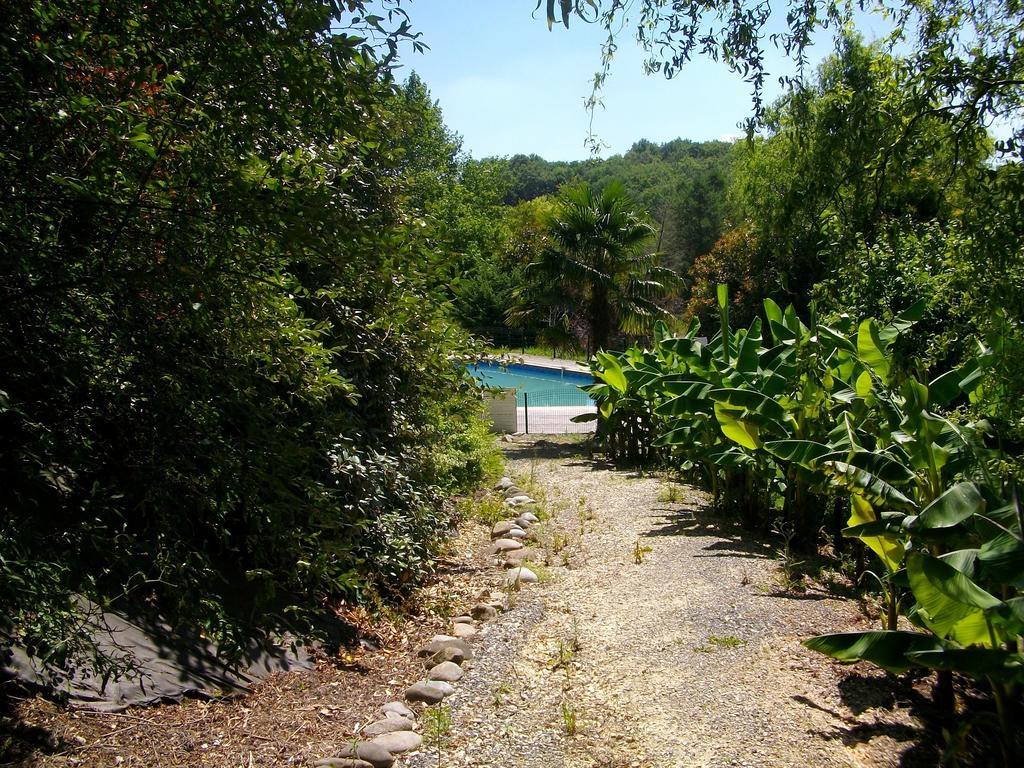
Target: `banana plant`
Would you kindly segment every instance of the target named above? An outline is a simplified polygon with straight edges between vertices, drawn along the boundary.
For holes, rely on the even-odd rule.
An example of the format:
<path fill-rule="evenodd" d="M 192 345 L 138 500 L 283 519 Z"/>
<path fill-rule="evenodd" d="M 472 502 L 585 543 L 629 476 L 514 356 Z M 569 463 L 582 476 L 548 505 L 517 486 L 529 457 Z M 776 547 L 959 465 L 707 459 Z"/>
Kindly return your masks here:
<path fill-rule="evenodd" d="M 806 326 L 792 309 L 765 302 L 765 318 L 734 332 L 729 326 L 727 291 L 719 288 L 720 331 L 708 341 L 700 340 L 695 323 L 681 336 L 670 338 L 662 325 L 657 328 L 651 349 L 595 358 L 595 395 L 602 420 L 645 418 L 657 444 L 685 468 L 702 468 L 718 501 L 767 507 L 763 497 L 778 490 L 791 517 L 799 520 L 799 506 L 823 492 L 849 502 L 850 516 L 843 534 L 861 540 L 882 562 L 886 607 L 883 630 L 824 635 L 806 641 L 807 646 L 845 662 L 866 660 L 896 673 L 915 667 L 936 670 L 942 679 L 955 672 L 989 683 L 1003 729 L 1006 764 L 1014 763 L 1013 707 L 1024 684 L 1024 526 L 1015 491 L 1004 489 L 990 473 L 1000 457 L 986 447 L 987 423 L 954 421 L 944 412 L 958 402 L 979 402 L 992 352 L 979 343 L 976 355 L 952 371 L 928 381 L 900 370 L 894 350 L 896 339 L 920 317 L 920 307 L 912 307 L 885 325 L 871 319 L 834 328 L 818 323 L 813 306 Z M 901 611 L 909 626 L 898 626 Z"/>
<path fill-rule="evenodd" d="M 1024 540 L 1019 506 L 1015 498 L 1003 504 L 990 488 L 970 480 L 954 484 L 917 514 L 890 513 L 876 522 L 858 526 L 857 536 L 879 535 L 894 542 L 903 539 L 902 569 L 895 576 L 906 584 L 915 601 L 906 614 L 910 622 L 924 632 L 891 628 L 883 631 L 822 635 L 805 641 L 806 646 L 844 662 L 868 661 L 895 673 L 915 667 L 929 668 L 947 676 L 954 672 L 990 685 L 1003 739 L 1002 747 L 1006 765 L 1016 764 L 1013 709 L 1024 686 L 1024 654 L 1020 653 L 1024 634 Z M 952 543 L 959 547 L 941 554 L 943 545 Z"/>
<path fill-rule="evenodd" d="M 649 389 L 651 383 L 660 377 L 661 371 L 656 358 L 649 352 L 634 347 L 623 353 L 598 352 L 590 363 L 596 382 L 583 388 L 595 402 L 598 412 L 574 417 L 573 422 L 598 421 L 597 438 L 614 459 L 628 459 L 634 462 L 646 462 L 656 458 L 654 410 L 658 393 Z"/>

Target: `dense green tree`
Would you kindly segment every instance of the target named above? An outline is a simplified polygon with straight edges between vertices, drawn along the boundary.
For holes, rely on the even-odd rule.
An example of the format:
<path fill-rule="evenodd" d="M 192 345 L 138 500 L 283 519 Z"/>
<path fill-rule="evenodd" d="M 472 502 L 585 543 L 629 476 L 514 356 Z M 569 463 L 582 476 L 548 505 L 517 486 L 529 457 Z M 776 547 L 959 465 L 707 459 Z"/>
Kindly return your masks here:
<path fill-rule="evenodd" d="M 858 242 L 872 243 L 890 229 L 888 222 L 895 219 L 921 222 L 948 219 L 964 202 L 964 186 L 980 167 L 989 147 L 983 130 L 977 127 L 969 137 L 935 117 L 916 118 L 916 104 L 906 97 L 912 85 L 903 78 L 902 62 L 848 34 L 840 53 L 823 62 L 815 80 L 772 105 L 765 113 L 766 136 L 739 145 L 729 192 L 733 216 L 751 227 L 763 255 L 750 265 L 760 272 L 750 279 L 773 297 L 806 306 L 814 284 L 849 267 L 849 257 Z M 702 299 L 710 298 L 717 280 L 708 273 Z"/>
<path fill-rule="evenodd" d="M 326 599 L 366 599 L 398 593 L 425 571 L 446 520 L 440 494 L 478 477 L 484 455 L 473 439 L 475 405 L 464 373 L 449 362 L 465 341 L 446 317 L 430 247 L 407 204 L 415 185 L 396 99 L 386 49 L 369 47 L 366 32 L 407 35 L 406 21 L 363 14 L 363 2 L 233 0 L 93 3 L 24 1 L 7 4 L 0 20 L 0 429 L 0 591 L 4 596 L 3 634 L 58 663 L 81 646 L 72 614 L 76 595 L 202 628 L 211 637 L 240 645 L 251 626 L 284 626 Z"/>
<path fill-rule="evenodd" d="M 541 286 L 544 293 L 554 292 L 558 299 L 543 302 L 538 306 L 519 306 L 517 313 L 546 312 L 553 302 L 560 306 L 578 306 L 586 322 L 589 350 L 606 349 L 615 330 L 634 335 L 648 332 L 654 321 L 667 313 L 654 301 L 671 293 L 678 282 L 674 273 L 657 265 L 657 254 L 648 249 L 655 237 L 655 230 L 626 194 L 621 184 L 611 183 L 599 193 L 583 183 L 564 188 L 545 227 L 548 240 L 538 260 L 527 265 L 526 276 L 529 283 Z M 526 289 L 521 297 L 528 300 L 537 295 Z"/>
<path fill-rule="evenodd" d="M 437 288 L 452 302 L 455 315 L 464 327 L 471 329 L 501 324 L 511 298 L 515 275 L 504 268 L 504 256 L 509 235 L 503 202 L 511 182 L 506 162 L 492 159 L 475 160 L 462 151 L 462 139 L 445 126 L 440 106 L 431 96 L 426 85 L 414 72 L 403 85 L 398 97 L 402 134 L 399 144 L 403 169 L 408 180 L 406 204 L 422 225 L 423 257 L 434 265 Z"/>

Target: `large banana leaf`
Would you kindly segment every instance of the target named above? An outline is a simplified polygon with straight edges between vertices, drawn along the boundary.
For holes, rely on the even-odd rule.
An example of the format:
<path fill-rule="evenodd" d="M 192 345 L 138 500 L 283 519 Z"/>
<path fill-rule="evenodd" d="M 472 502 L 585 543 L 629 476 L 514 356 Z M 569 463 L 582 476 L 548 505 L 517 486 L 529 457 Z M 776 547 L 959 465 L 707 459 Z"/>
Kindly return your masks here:
<path fill-rule="evenodd" d="M 820 458 L 820 462 L 842 462 L 862 470 L 890 485 L 901 486 L 913 483 L 916 479 L 915 473 L 891 456 L 885 453 L 862 450 L 838 451 Z"/>
<path fill-rule="evenodd" d="M 881 379 L 883 383 L 888 384 L 891 370 L 891 363 L 885 352 L 885 346 L 880 338 L 877 324 L 873 319 L 863 320 L 858 330 L 857 339 L 857 347 L 858 355 L 862 363 L 869 368 Z M 859 378 L 858 383 L 858 393 L 861 388 Z"/>
<path fill-rule="evenodd" d="M 769 327 L 774 341 L 778 344 L 792 346 L 796 341 L 798 335 L 781 323 L 770 320 Z"/>
<path fill-rule="evenodd" d="M 937 638 L 929 634 L 903 631 L 870 631 L 832 634 L 813 637 L 803 642 L 806 647 L 825 654 L 845 663 L 868 661 L 893 673 L 901 673 L 918 664 L 909 655 L 915 653 L 941 650 L 946 646 Z"/>
<path fill-rule="evenodd" d="M 655 413 L 660 416 L 668 418 L 677 417 L 709 411 L 713 404 L 711 400 L 707 398 L 707 394 L 711 389 L 711 385 L 696 382 L 692 382 L 685 386 L 680 382 L 677 386 L 665 387 L 668 392 L 678 394 L 655 408 Z"/>
<path fill-rule="evenodd" d="M 851 451 L 860 449 L 864 442 L 858 433 L 853 418 L 849 412 L 844 412 L 841 416 L 838 423 L 834 429 L 830 431 L 828 435 L 829 443 L 836 450 Z"/>
<path fill-rule="evenodd" d="M 1001 601 L 981 588 L 950 562 L 921 552 L 911 552 L 907 558 L 907 572 L 910 585 L 924 620 L 928 627 L 940 637 L 953 639 L 963 646 L 977 644 L 991 646 L 992 642 L 985 611 L 997 608 L 1002 605 Z"/>
<path fill-rule="evenodd" d="M 687 396 L 696 399 L 705 400 L 713 387 L 711 384 L 705 382 L 682 378 L 678 379 L 671 377 L 664 377 L 660 383 L 662 391 L 669 395 Z"/>
<path fill-rule="evenodd" d="M 602 368 L 596 371 L 595 375 L 618 392 L 624 394 L 627 390 L 627 380 L 623 371 L 616 357 L 606 352 L 597 352 L 596 357 Z"/>
<path fill-rule="evenodd" d="M 903 521 L 908 517 L 902 512 L 882 512 L 876 520 L 857 524 L 843 529 L 842 534 L 847 537 L 864 539 L 875 537 L 890 537 L 897 541 L 903 530 Z"/>
<path fill-rule="evenodd" d="M 825 456 L 833 454 L 833 448 L 828 445 L 810 440 L 790 439 L 785 439 L 765 442 L 763 447 L 770 454 L 783 461 L 790 462 L 813 468 L 818 460 Z"/>
<path fill-rule="evenodd" d="M 1004 631 L 1008 637 L 1024 636 L 1024 597 L 1017 597 L 1005 601 L 1003 605 L 993 611 L 993 619 Z"/>
<path fill-rule="evenodd" d="M 978 558 L 981 564 L 982 571 L 986 579 L 997 583 L 1024 589 L 1024 542 L 1011 533 L 1004 531 L 989 539 L 981 546 Z"/>
<path fill-rule="evenodd" d="M 909 530 L 929 530 L 953 527 L 976 514 L 985 511 L 985 501 L 974 482 L 962 482 L 948 489 L 924 509 L 913 523 L 908 525 Z"/>
<path fill-rule="evenodd" d="M 684 358 L 692 356 L 699 358 L 702 352 L 703 345 L 694 339 L 683 337 L 664 339 L 660 344 L 661 349 L 670 353 Z"/>
<path fill-rule="evenodd" d="M 659 447 L 685 446 L 687 447 L 692 446 L 694 441 L 692 427 L 688 425 L 661 433 L 654 441 L 654 446 Z"/>
<path fill-rule="evenodd" d="M 722 450 L 708 455 L 708 459 L 717 467 L 728 469 L 735 469 L 747 467 L 753 464 L 755 460 L 750 454 L 735 447 L 729 447 Z"/>
<path fill-rule="evenodd" d="M 711 390 L 707 395 L 716 402 L 733 410 L 739 410 L 747 413 L 754 417 L 761 417 L 776 422 L 785 422 L 789 417 L 786 409 L 775 400 L 760 393 L 752 390 L 733 388 L 720 388 Z"/>
<path fill-rule="evenodd" d="M 908 651 L 907 658 L 916 664 L 933 669 L 954 671 L 976 679 L 989 678 L 996 678 L 1003 682 L 1024 683 L 1024 655 L 1000 648 L 949 648 Z"/>
<path fill-rule="evenodd" d="M 751 374 L 756 373 L 758 366 L 758 353 L 762 350 L 761 323 L 760 318 L 754 318 L 749 328 L 743 336 L 737 347 L 737 353 L 734 367 L 740 374 Z"/>
<path fill-rule="evenodd" d="M 857 535 L 879 558 L 890 573 L 897 571 L 902 564 L 905 554 L 905 547 L 898 537 L 891 533 L 874 533 L 865 531 L 864 535 Z M 878 522 L 880 518 L 870 503 L 860 496 L 852 495 L 850 499 L 851 503 L 851 513 L 846 524 L 852 529 Z"/>
<path fill-rule="evenodd" d="M 751 420 L 743 418 L 745 412 L 741 410 L 731 409 L 716 402 L 714 408 L 715 415 L 724 435 L 738 444 L 750 450 L 757 450 L 761 445 L 759 426 Z"/>
<path fill-rule="evenodd" d="M 947 407 L 956 397 L 963 393 L 972 391 L 980 382 L 981 378 L 979 374 L 980 366 L 976 359 L 972 359 L 958 368 L 949 371 L 937 377 L 930 382 L 929 386 L 932 406 Z"/>
<path fill-rule="evenodd" d="M 839 350 L 842 350 L 851 354 L 855 354 L 857 350 L 855 345 L 839 332 L 825 325 L 818 325 L 818 335 L 820 340 L 827 345 Z"/>
<path fill-rule="evenodd" d="M 825 461 L 822 467 L 836 484 L 864 498 L 872 507 L 902 509 L 909 511 L 917 511 L 914 502 L 891 484 L 865 470 L 843 461 Z"/>
<path fill-rule="evenodd" d="M 763 302 L 765 315 L 769 322 L 769 324 L 773 322 L 781 326 L 783 322 L 783 311 L 775 301 L 767 297 Z"/>

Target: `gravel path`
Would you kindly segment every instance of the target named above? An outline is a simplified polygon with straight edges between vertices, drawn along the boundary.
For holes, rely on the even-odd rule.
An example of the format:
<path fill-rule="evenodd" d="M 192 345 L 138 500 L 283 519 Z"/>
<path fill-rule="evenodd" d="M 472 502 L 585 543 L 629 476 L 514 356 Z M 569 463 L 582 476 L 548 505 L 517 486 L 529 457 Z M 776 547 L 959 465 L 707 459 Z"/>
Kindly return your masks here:
<path fill-rule="evenodd" d="M 932 752 L 914 757 L 920 727 L 910 711 L 915 702 L 880 673 L 840 667 L 803 648 L 798 641 L 812 634 L 861 627 L 865 622 L 854 602 L 815 592 L 794 596 L 780 592 L 778 564 L 770 548 L 707 518 L 702 494 L 680 485 L 676 503 L 661 502 L 667 483 L 602 468 L 579 455 L 572 444 L 522 441 L 508 446 L 511 475 L 545 490 L 553 518 L 543 526 L 549 561 L 541 583 L 513 596 L 514 608 L 483 630 L 474 666 L 449 701 L 453 721 L 446 763 L 453 766 L 608 768 L 619 766 L 848 766 L 928 764 L 936 758 Z M 436 756 L 425 753 L 408 760 L 414 766 L 437 765 Z"/>

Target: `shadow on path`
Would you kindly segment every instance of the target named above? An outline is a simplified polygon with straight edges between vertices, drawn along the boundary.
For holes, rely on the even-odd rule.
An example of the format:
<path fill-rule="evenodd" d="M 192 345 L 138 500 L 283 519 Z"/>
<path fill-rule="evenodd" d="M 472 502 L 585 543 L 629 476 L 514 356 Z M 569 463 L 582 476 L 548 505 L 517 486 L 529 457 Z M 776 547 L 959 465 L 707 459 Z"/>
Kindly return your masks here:
<path fill-rule="evenodd" d="M 523 442 L 502 443 L 502 449 L 509 460 L 550 459 L 586 459 L 588 463 L 594 463 L 601 464 L 601 468 L 605 468 L 604 463 L 593 460 L 593 451 L 589 441 L 566 440 L 556 440 L 542 438 L 535 440 L 529 440 L 523 439 Z"/>
<path fill-rule="evenodd" d="M 830 731 L 816 731 L 815 735 L 828 740 L 838 740 L 848 747 L 854 747 L 882 738 L 911 746 L 903 750 L 898 765 L 902 768 L 914 768 L 939 765 L 943 750 L 941 734 L 927 728 L 879 720 L 861 721 L 856 717 L 866 712 L 881 710 L 892 712 L 904 709 L 920 722 L 937 722 L 933 702 L 917 688 L 912 677 L 898 678 L 888 675 L 850 673 L 838 686 L 841 700 L 854 716 L 845 716 L 802 695 L 791 697 L 796 701 L 808 707 L 827 713 L 843 724 Z"/>
<path fill-rule="evenodd" d="M 703 548 L 704 554 L 696 557 L 733 557 L 757 559 L 773 559 L 775 549 L 768 543 L 759 539 L 755 534 L 741 529 L 734 523 L 717 517 L 698 507 L 678 509 L 655 509 L 661 515 L 652 516 L 653 526 L 642 536 L 649 537 L 666 537 L 679 536 L 712 538 L 717 539 Z"/>

